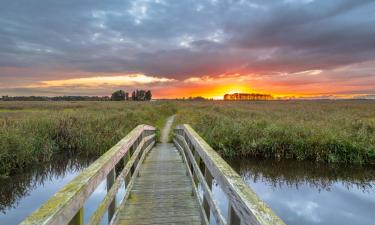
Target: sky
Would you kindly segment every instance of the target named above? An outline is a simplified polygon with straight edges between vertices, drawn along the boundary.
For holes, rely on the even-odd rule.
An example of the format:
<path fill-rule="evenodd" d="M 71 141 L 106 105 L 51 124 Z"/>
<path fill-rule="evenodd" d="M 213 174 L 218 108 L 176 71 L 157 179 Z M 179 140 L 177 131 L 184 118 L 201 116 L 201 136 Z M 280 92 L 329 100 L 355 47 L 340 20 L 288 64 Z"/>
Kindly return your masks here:
<path fill-rule="evenodd" d="M 221 98 L 225 93 L 246 92 L 268 93 L 278 97 L 356 97 L 360 96 L 375 97 L 375 0 L 244 0 L 129 0 L 1 0 L 0 5 L 0 94 L 13 96 L 26 95 L 56 96 L 65 95 L 109 95 L 115 90 L 151 89 L 155 98 L 176 98 L 192 96 L 202 96 L 210 98 Z"/>

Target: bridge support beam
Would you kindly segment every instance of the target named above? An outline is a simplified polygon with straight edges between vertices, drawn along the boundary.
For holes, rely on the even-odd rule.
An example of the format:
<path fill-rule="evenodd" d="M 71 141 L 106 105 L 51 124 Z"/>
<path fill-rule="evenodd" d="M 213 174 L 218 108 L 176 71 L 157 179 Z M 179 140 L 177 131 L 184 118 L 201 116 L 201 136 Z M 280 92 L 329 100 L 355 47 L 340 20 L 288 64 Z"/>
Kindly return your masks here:
<path fill-rule="evenodd" d="M 108 193 L 114 183 L 116 179 L 116 175 L 115 168 L 114 168 L 108 173 L 107 178 L 107 191 Z M 116 210 L 116 195 L 113 200 L 110 204 L 108 208 L 108 223 L 110 223 L 114 214 Z"/>
<path fill-rule="evenodd" d="M 131 169 L 127 174 L 125 177 L 124 182 L 126 183 L 124 184 L 125 190 L 126 190 L 131 178 L 132 174 Z M 126 166 L 130 159 L 131 155 L 131 154 L 130 150 L 129 150 L 124 157 L 123 160 L 124 167 Z"/>
<path fill-rule="evenodd" d="M 84 225 L 84 208 L 82 207 L 72 219 L 69 223 L 69 225 Z"/>
<path fill-rule="evenodd" d="M 204 173 L 205 179 L 210 190 L 212 190 L 212 184 L 213 178 L 210 172 L 207 167 L 204 167 Z M 206 195 L 203 195 L 203 207 L 205 211 L 208 221 L 210 220 L 210 208 Z"/>
<path fill-rule="evenodd" d="M 227 222 L 228 220 L 227 224 L 230 225 L 240 225 L 241 223 L 240 219 L 236 213 L 232 205 L 231 204 L 230 202 L 228 205 L 228 211 Z"/>

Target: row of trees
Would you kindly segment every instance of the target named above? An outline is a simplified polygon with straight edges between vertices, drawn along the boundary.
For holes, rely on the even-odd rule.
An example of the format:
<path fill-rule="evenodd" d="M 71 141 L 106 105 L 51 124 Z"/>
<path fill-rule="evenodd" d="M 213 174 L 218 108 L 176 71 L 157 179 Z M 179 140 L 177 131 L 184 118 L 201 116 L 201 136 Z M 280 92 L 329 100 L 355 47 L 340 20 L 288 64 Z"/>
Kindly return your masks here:
<path fill-rule="evenodd" d="M 111 100 L 116 101 L 126 101 L 130 100 L 135 101 L 150 101 L 152 98 L 152 94 L 150 90 L 136 90 L 132 92 L 131 96 L 129 96 L 129 93 L 122 90 L 119 90 L 112 93 Z"/>
<path fill-rule="evenodd" d="M 273 96 L 268 94 L 250 93 L 235 93 L 233 94 L 225 94 L 224 96 L 224 100 L 272 100 L 273 98 Z"/>
<path fill-rule="evenodd" d="M 53 97 L 41 96 L 2 96 L 0 99 L 2 101 L 111 101 L 109 100 L 116 101 L 125 101 L 129 100 L 136 101 L 150 101 L 152 98 L 152 94 L 150 90 L 136 90 L 131 93 L 131 96 L 126 92 L 122 90 L 119 90 L 112 93 L 111 97 L 107 96 L 57 96 Z"/>
<path fill-rule="evenodd" d="M 106 96 L 57 96 L 53 97 L 41 96 L 2 96 L 2 98 L 0 98 L 1 101 L 107 101 L 111 100 L 110 97 Z"/>

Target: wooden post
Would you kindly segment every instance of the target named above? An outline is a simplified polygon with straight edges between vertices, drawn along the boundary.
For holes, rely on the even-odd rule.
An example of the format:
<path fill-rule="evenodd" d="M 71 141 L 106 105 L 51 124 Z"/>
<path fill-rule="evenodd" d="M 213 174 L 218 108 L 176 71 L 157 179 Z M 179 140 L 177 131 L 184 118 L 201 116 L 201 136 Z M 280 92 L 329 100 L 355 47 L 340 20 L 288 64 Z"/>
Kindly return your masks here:
<path fill-rule="evenodd" d="M 125 191 L 126 189 L 126 188 L 130 181 L 131 177 L 131 170 L 129 170 L 124 180 L 124 181 Z M 124 157 L 123 159 L 124 165 L 125 168 L 130 159 L 130 151 L 128 151 Z"/>
<path fill-rule="evenodd" d="M 241 223 L 240 219 L 233 208 L 232 204 L 230 203 L 230 199 L 228 199 L 229 201 L 228 205 L 228 209 L 227 224 L 230 225 L 240 225 Z"/>
<path fill-rule="evenodd" d="M 69 225 L 84 225 L 84 208 L 82 207 L 76 214 L 69 223 Z"/>
<path fill-rule="evenodd" d="M 107 177 L 107 192 L 109 191 L 115 181 L 116 178 L 115 169 L 114 167 L 108 174 Z M 109 224 L 115 212 L 116 208 L 116 195 L 113 200 L 110 204 L 108 208 L 108 222 Z"/>
<path fill-rule="evenodd" d="M 205 165 L 205 169 L 204 174 L 206 182 L 210 190 L 212 190 L 212 184 L 213 178 L 208 168 Z M 210 220 L 210 207 L 207 199 L 205 195 L 203 195 L 203 207 L 206 214 L 208 220 Z"/>
<path fill-rule="evenodd" d="M 135 144 L 134 144 L 130 147 L 130 151 L 131 155 L 128 157 L 131 157 L 136 149 L 135 146 Z M 133 174 L 135 169 L 136 163 L 135 161 L 133 165 L 130 169 L 130 173 L 131 175 L 130 178 Z"/>
<path fill-rule="evenodd" d="M 189 168 L 193 177 L 193 181 L 191 191 L 192 189 L 191 194 L 193 196 L 194 196 L 194 192 L 195 192 L 194 186 L 198 184 L 196 184 L 196 178 L 195 180 L 196 175 L 194 170 L 192 162 L 190 160 L 189 164 Z"/>
<path fill-rule="evenodd" d="M 137 160 L 137 166 L 139 164 L 142 153 L 143 155 L 143 150 L 141 150 L 137 157 L 136 162 Z M 137 177 L 140 177 L 140 172 L 138 169 L 136 176 L 137 174 Z"/>
<path fill-rule="evenodd" d="M 196 161 L 197 165 L 200 165 L 200 157 L 197 151 L 192 147 L 190 147 L 193 152 L 194 156 L 194 160 Z M 194 181 L 197 186 L 199 181 L 198 178 L 197 174 L 195 171 L 194 173 Z M 194 170 L 194 169 L 192 166 L 193 170 Z"/>

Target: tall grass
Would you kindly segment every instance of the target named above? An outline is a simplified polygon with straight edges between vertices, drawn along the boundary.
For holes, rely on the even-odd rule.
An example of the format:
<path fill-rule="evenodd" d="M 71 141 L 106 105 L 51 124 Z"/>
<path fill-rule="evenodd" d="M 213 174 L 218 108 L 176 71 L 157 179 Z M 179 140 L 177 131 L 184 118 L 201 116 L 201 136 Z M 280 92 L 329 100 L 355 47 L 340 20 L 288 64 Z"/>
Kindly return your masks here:
<path fill-rule="evenodd" d="M 375 162 L 375 101 L 270 101 L 268 102 L 212 102 L 190 103 L 180 103 L 179 110 L 176 123 L 190 123 L 204 138 L 209 144 L 221 154 L 227 157 L 250 156 L 272 158 L 293 158 L 299 160 L 309 160 L 329 162 L 338 162 L 363 164 Z"/>
<path fill-rule="evenodd" d="M 173 102 L 149 102 L 145 103 L 133 102 L 0 102 L 0 175 L 8 175 L 19 168 L 27 168 L 28 165 L 50 161 L 52 156 L 64 152 L 95 157 L 100 155 L 116 143 L 138 124 L 145 123 L 161 128 L 167 117 L 177 112 L 177 123 L 190 123 L 205 140 L 222 155 L 227 157 L 250 156 L 270 158 L 291 158 L 299 160 L 308 160 L 330 162 L 339 162 L 364 164 L 375 162 L 375 101 L 296 101 L 242 102 Z"/>
<path fill-rule="evenodd" d="M 153 125 L 160 128 L 167 117 L 177 112 L 174 103 L 147 102 L 149 103 L 126 102 L 0 102 L 0 175 L 8 175 L 18 168 L 24 168 L 32 164 L 46 162 L 50 160 L 54 154 L 65 152 L 69 152 L 73 154 L 81 154 L 96 157 L 100 155 L 107 150 L 117 142 L 136 126 L 143 123 Z"/>

